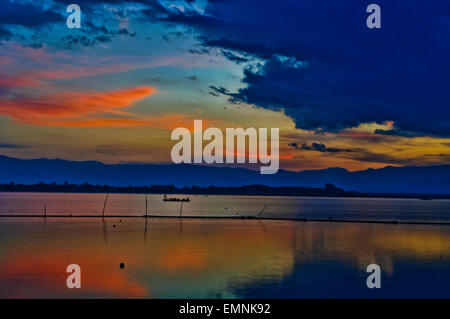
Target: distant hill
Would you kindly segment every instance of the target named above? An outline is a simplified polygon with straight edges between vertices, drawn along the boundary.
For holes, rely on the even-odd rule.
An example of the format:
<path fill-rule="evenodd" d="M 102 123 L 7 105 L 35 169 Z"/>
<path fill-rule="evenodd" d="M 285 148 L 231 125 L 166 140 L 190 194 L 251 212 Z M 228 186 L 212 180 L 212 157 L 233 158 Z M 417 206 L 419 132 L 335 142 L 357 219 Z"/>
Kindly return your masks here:
<path fill-rule="evenodd" d="M 350 172 L 342 168 L 330 168 L 322 170 L 308 170 L 297 172 L 282 170 L 273 175 L 261 175 L 259 171 L 240 168 L 180 164 L 117 164 L 111 165 L 93 161 L 78 162 L 55 159 L 38 159 L 26 160 L 0 156 L 0 183 L 7 183 L 12 182 L 26 184 L 33 184 L 41 182 L 62 184 L 66 181 L 75 184 L 86 183 L 115 186 L 174 185 L 178 187 L 197 185 L 203 187 L 212 185 L 217 186 L 238 186 L 256 184 L 272 186 L 291 186 L 314 187 L 322 188 L 327 183 L 331 183 L 340 188 L 361 192 L 384 193 L 450 194 L 450 165 L 431 166 L 421 167 L 417 166 L 395 167 L 388 166 L 384 168 Z"/>

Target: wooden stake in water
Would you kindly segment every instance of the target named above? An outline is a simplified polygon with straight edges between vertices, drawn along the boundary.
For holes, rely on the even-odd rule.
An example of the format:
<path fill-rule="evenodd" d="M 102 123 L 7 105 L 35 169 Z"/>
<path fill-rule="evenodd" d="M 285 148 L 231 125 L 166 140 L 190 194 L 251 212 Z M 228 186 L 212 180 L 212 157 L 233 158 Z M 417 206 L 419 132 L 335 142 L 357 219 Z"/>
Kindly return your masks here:
<path fill-rule="evenodd" d="M 147 214 L 148 216 L 147 211 L 147 205 L 148 207 L 147 200 L 147 195 L 145 195 L 145 215 L 147 219 Z"/>
<path fill-rule="evenodd" d="M 183 202 L 181 202 L 180 210 L 180 214 L 179 216 L 181 219 L 182 215 Z"/>
<path fill-rule="evenodd" d="M 146 241 L 147 234 L 147 230 L 148 218 L 147 220 L 148 215 L 147 206 L 148 208 L 147 199 L 147 193 L 145 196 L 145 222 L 144 239 L 144 244 Z"/>
<path fill-rule="evenodd" d="M 104 217 L 105 210 L 108 198 L 109 193 L 107 193 L 104 204 L 102 213 L 102 217 Z"/>
<path fill-rule="evenodd" d="M 46 217 L 47 213 L 46 204 L 45 202 L 44 209 L 44 217 Z"/>
<path fill-rule="evenodd" d="M 266 208 L 268 206 L 264 206 L 264 207 L 259 213 L 257 216 L 257 218 L 261 218 L 260 217 Z"/>

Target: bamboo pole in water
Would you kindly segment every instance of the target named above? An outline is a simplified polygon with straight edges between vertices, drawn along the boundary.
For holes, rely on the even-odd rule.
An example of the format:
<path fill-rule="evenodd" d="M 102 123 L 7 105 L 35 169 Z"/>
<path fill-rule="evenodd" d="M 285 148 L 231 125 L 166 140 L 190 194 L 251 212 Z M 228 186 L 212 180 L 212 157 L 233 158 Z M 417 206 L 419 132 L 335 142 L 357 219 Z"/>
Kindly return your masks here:
<path fill-rule="evenodd" d="M 265 206 L 264 207 L 259 213 L 257 216 L 257 218 L 261 218 L 260 217 L 264 211 L 266 209 L 267 205 Z"/>
<path fill-rule="evenodd" d="M 104 217 L 105 210 L 109 194 L 110 193 L 107 193 L 104 204 L 102 213 L 102 217 Z"/>
<path fill-rule="evenodd" d="M 147 205 L 148 207 L 147 200 L 147 193 L 145 196 L 145 215 L 147 219 L 147 214 L 148 216 L 147 211 Z"/>

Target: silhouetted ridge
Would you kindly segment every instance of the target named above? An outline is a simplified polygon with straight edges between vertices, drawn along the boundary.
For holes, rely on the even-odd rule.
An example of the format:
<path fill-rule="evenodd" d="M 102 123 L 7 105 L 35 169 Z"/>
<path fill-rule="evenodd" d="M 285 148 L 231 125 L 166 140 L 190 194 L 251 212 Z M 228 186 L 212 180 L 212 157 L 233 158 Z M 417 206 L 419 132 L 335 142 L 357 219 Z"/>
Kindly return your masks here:
<path fill-rule="evenodd" d="M 329 183 L 345 190 L 368 193 L 450 194 L 450 165 L 430 166 L 421 167 L 417 166 L 397 167 L 388 166 L 384 168 L 350 172 L 345 169 L 336 167 L 322 170 L 308 170 L 297 172 L 281 170 L 276 174 L 270 175 L 261 175 L 258 170 L 239 168 L 183 164 L 117 164 L 111 165 L 93 161 L 80 162 L 55 159 L 38 159 L 26 160 L 0 156 L 0 183 L 8 183 L 13 182 L 21 184 L 53 183 L 62 184 L 67 181 L 73 184 L 82 184 L 86 182 L 95 185 L 109 185 L 113 187 L 156 185 L 166 185 L 171 184 L 177 187 L 192 186 L 207 187 L 211 185 L 219 187 L 236 187 L 256 184 L 274 187 L 282 186 L 289 187 L 301 187 L 322 188 L 325 184 Z"/>

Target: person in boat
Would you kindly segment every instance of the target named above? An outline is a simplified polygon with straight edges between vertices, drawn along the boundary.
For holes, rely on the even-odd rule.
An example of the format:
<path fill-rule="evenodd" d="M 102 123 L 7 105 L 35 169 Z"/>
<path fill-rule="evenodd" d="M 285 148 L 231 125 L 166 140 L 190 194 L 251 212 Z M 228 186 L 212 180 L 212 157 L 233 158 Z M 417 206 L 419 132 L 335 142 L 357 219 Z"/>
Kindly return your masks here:
<path fill-rule="evenodd" d="M 167 201 L 182 202 L 188 202 L 191 200 L 188 198 L 180 198 L 182 199 L 176 198 L 168 198 L 166 194 L 165 196 L 164 194 L 163 201 Z"/>

